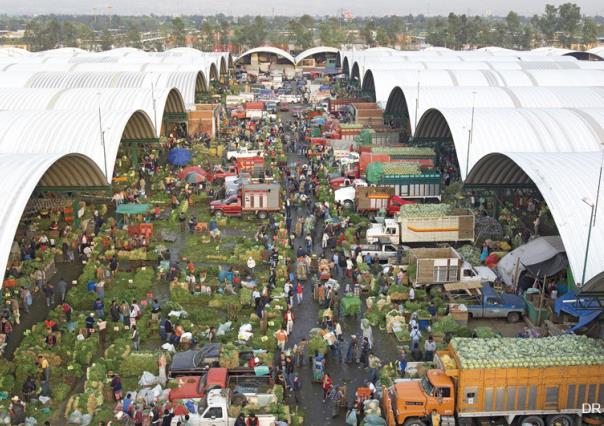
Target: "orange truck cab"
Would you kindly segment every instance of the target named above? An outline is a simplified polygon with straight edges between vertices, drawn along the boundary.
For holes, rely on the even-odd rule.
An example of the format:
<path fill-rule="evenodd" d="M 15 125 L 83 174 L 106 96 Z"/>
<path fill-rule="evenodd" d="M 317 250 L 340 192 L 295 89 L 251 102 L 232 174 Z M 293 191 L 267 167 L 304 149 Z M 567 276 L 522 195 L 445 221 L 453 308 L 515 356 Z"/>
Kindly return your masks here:
<path fill-rule="evenodd" d="M 411 426 L 424 426 L 430 423 L 430 417 L 434 410 L 441 416 L 453 416 L 455 407 L 454 385 L 452 379 L 441 370 L 429 370 L 424 378 L 418 379 L 401 380 L 389 388 L 384 388 L 382 392 L 382 400 L 384 412 L 388 426 L 396 426 L 400 425 Z"/>

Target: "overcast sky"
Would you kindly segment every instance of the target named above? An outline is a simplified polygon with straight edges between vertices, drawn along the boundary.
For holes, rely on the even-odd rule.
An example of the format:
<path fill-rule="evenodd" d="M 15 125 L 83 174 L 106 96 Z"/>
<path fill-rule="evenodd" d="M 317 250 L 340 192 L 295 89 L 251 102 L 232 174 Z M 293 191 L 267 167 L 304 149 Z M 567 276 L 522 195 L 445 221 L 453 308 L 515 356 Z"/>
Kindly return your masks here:
<path fill-rule="evenodd" d="M 300 15 L 306 13 L 313 15 L 335 15 L 342 9 L 351 11 L 355 16 L 368 15 L 377 16 L 394 14 L 403 15 L 414 14 L 445 15 L 451 12 L 479 15 L 505 15 L 511 9 L 522 15 L 531 15 L 542 12 L 546 3 L 559 4 L 566 1 L 516 0 L 433 0 L 425 1 L 389 0 L 210 0 L 0 0 L 0 13 L 33 15 L 53 13 L 58 14 L 93 14 L 96 7 L 99 14 L 111 11 L 116 14 L 206 14 L 224 13 L 230 15 L 260 14 L 265 15 Z M 571 0 L 580 6 L 585 15 L 604 15 L 604 0 Z"/>

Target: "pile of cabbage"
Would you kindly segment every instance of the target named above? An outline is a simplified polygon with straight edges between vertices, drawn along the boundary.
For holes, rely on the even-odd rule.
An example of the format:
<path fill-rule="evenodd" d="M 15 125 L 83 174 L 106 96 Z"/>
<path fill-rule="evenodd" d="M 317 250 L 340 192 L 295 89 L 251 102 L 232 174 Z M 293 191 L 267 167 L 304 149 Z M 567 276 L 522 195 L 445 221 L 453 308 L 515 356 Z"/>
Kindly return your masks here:
<path fill-rule="evenodd" d="M 540 368 L 558 366 L 593 365 L 604 365 L 604 345 L 603 341 L 575 335 L 563 335 L 561 336 L 531 339 L 517 338 L 452 338 L 451 344 L 458 357 L 463 369 L 496 368 Z"/>

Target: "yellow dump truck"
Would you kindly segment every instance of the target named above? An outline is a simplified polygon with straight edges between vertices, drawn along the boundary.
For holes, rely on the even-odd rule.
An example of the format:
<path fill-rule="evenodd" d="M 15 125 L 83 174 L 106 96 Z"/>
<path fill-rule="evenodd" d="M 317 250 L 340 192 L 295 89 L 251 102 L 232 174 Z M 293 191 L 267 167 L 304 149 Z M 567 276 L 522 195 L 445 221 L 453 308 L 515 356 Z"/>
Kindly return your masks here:
<path fill-rule="evenodd" d="M 440 415 L 440 425 L 461 425 L 484 424 L 494 421 L 498 424 L 546 426 L 570 426 L 579 425 L 583 414 L 604 405 L 604 343 L 600 340 L 590 339 L 584 336 L 565 335 L 538 339 L 503 338 L 485 339 L 453 338 L 447 350 L 436 352 L 435 361 L 438 368 L 431 370 L 421 379 L 399 380 L 392 387 L 383 389 L 383 409 L 388 426 L 426 426 L 435 414 Z"/>

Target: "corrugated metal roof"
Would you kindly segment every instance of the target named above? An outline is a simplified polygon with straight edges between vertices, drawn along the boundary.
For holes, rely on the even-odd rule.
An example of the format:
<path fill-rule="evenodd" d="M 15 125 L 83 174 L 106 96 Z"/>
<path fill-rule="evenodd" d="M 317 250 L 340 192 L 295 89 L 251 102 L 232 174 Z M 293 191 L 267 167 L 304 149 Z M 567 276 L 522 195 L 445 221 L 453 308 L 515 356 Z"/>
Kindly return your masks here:
<path fill-rule="evenodd" d="M 451 137 L 455 145 L 462 178 L 466 177 L 466 170 L 471 168 L 483 157 L 494 152 L 581 152 L 598 150 L 604 140 L 604 109 L 489 108 L 476 108 L 472 125 L 472 108 L 443 108 L 429 110 L 420 118 L 415 134 L 415 138 L 430 138 Z M 470 129 L 472 129 L 472 141 L 468 152 Z M 467 162 L 469 156 L 469 168 Z"/>
<path fill-rule="evenodd" d="M 100 124 L 98 111 L 46 111 L 0 111 L 0 153 L 5 154 L 22 153 L 33 154 L 43 153 L 80 154 L 90 157 L 104 171 L 105 156 L 101 142 L 100 126 L 104 131 L 104 137 L 107 160 L 107 176 L 111 178 L 120 142 L 123 139 L 146 139 L 156 137 L 152 121 L 144 111 L 118 111 L 114 110 L 103 113 Z"/>
<path fill-rule="evenodd" d="M 410 121 L 410 131 L 415 132 L 415 116 L 419 120 L 428 109 L 435 108 L 471 108 L 474 104 L 475 108 L 604 108 L 604 87 L 420 87 L 419 94 L 417 86 L 401 88 L 397 86 L 390 93 L 385 110 L 386 114 L 402 117 L 406 108 Z"/>

